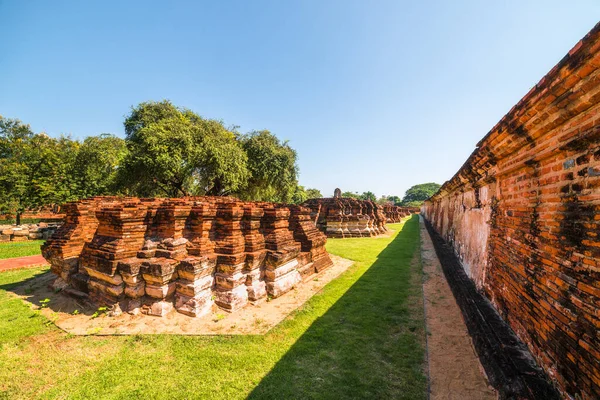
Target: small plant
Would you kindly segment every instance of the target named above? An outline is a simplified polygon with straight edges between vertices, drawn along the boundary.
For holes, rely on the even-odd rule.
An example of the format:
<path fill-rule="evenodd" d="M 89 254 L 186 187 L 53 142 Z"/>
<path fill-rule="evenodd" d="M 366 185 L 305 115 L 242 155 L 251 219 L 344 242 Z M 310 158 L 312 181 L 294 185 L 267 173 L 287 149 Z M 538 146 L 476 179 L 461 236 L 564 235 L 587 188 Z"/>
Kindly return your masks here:
<path fill-rule="evenodd" d="M 79 310 L 77 309 L 75 309 L 72 313 L 72 315 L 78 315 L 79 314 Z"/>
<path fill-rule="evenodd" d="M 53 324 L 56 324 L 59 318 L 59 316 L 57 313 L 53 312 L 52 313 L 44 323 L 47 327 Z"/>
<path fill-rule="evenodd" d="M 269 302 L 274 298 L 270 295 L 268 295 L 266 301 Z"/>
<path fill-rule="evenodd" d="M 225 315 L 221 313 L 218 313 L 214 316 L 216 317 L 212 320 L 215 322 L 217 322 L 224 319 L 226 317 Z"/>
<path fill-rule="evenodd" d="M 47 308 L 51 300 L 49 298 L 45 298 L 45 299 L 39 301 L 40 305 L 40 308 Z"/>
<path fill-rule="evenodd" d="M 86 331 L 86 334 L 89 335 L 94 335 L 99 333 L 102 329 L 101 327 L 97 327 L 95 328 L 91 328 Z"/>
<path fill-rule="evenodd" d="M 101 307 L 100 307 L 92 314 L 91 319 L 94 319 L 105 313 L 108 309 L 107 307 L 103 306 Z"/>

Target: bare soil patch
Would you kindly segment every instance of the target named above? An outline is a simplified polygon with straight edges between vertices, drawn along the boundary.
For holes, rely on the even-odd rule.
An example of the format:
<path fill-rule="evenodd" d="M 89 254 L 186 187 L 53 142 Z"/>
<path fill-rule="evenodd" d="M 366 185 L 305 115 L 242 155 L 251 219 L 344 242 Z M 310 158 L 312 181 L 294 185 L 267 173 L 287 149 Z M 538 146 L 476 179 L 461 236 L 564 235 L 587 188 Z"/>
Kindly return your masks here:
<path fill-rule="evenodd" d="M 36 308 L 40 306 L 40 301 L 48 300 L 41 313 L 63 331 L 76 335 L 120 335 L 153 334 L 204 335 L 234 335 L 265 334 L 293 311 L 301 306 L 328 283 L 346 271 L 354 262 L 331 254 L 333 266 L 318 274 L 281 297 L 246 307 L 234 313 L 228 313 L 214 307 L 212 313 L 200 318 L 193 318 L 174 311 L 163 318 L 144 315 L 132 315 L 125 313 L 118 316 L 110 316 L 93 308 L 81 301 L 60 293 L 55 293 L 49 287 L 55 276 L 48 272 L 29 281 L 24 285 L 16 289 L 15 293 Z"/>

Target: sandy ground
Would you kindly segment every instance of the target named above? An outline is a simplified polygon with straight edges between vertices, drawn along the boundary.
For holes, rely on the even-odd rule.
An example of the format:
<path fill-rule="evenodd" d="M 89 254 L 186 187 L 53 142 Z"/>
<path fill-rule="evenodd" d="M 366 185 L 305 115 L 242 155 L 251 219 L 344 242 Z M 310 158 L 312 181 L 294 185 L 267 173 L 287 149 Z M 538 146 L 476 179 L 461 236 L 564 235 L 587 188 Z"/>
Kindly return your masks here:
<path fill-rule="evenodd" d="M 42 309 L 42 313 L 62 330 L 75 335 L 121 335 L 146 334 L 212 335 L 265 334 L 293 311 L 302 305 L 328 283 L 345 271 L 354 262 L 330 254 L 334 265 L 321 273 L 312 277 L 282 297 L 268 301 L 264 301 L 257 305 L 249 305 L 243 309 L 230 313 L 214 308 L 212 313 L 200 318 L 194 318 L 173 311 L 163 318 L 144 315 L 130 315 L 126 313 L 118 316 L 111 316 L 101 312 L 96 315 L 97 310 L 70 297 L 60 293 L 54 293 L 48 286 L 55 278 L 53 274 L 47 273 L 37 276 L 15 290 L 15 293 L 37 308 L 41 300 L 48 299 L 47 306 Z"/>
<path fill-rule="evenodd" d="M 424 289 L 426 316 L 429 372 L 430 376 L 430 399 L 435 400 L 484 400 L 497 398 L 495 390 L 489 386 L 485 374 L 473 347 L 472 342 L 465 325 L 459 308 L 455 301 L 450 288 L 445 278 L 429 235 L 421 219 L 421 258 L 425 276 Z"/>

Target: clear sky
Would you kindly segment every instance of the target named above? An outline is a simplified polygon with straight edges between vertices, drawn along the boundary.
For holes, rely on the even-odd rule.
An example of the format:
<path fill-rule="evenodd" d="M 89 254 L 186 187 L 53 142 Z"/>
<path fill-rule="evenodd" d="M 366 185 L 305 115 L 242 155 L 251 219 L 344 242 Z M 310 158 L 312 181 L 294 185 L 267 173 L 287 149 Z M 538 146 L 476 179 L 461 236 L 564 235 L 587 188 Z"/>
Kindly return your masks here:
<path fill-rule="evenodd" d="M 267 128 L 299 151 L 300 183 L 331 196 L 335 187 L 352 191 L 402 195 L 410 185 L 432 181 L 442 183 L 456 172 L 485 133 L 600 20 L 600 0 L 482 1 L 285 0 L 195 1 L 40 1 L 0 0 L 0 115 L 20 119 L 53 136 L 69 134 L 76 139 L 105 132 L 124 136 L 122 123 L 131 106 L 143 101 L 167 99 L 209 118 L 220 119 L 228 125 L 239 125 L 242 132 Z"/>

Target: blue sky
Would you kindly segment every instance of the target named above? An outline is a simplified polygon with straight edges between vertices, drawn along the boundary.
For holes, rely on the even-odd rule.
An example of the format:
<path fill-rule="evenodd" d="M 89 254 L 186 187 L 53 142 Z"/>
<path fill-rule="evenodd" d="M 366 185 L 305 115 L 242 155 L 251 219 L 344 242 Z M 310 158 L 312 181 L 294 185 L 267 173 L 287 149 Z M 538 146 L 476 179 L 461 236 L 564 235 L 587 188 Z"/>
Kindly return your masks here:
<path fill-rule="evenodd" d="M 69 134 L 76 139 L 107 132 L 123 136 L 122 121 L 132 105 L 148 100 L 169 99 L 202 115 L 239 126 L 242 132 L 267 128 L 298 150 L 301 185 L 318 188 L 327 196 L 335 189 L 401 195 L 413 184 L 434 181 L 440 183 L 452 177 L 487 131 L 600 20 L 600 1 L 526 1 L 328 1 L 97 1 L 36 1 L 0 0 L 0 115 L 20 119 L 53 136 Z"/>

